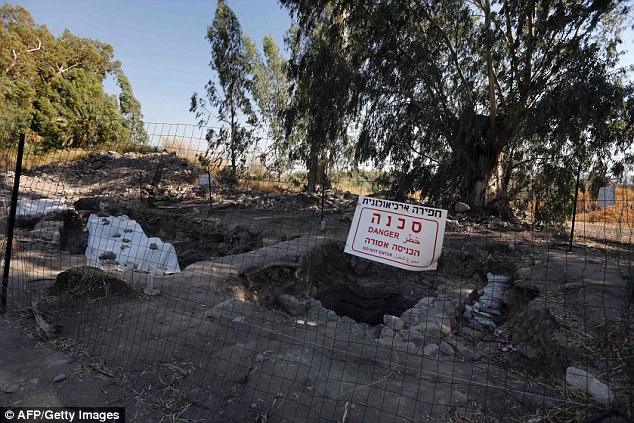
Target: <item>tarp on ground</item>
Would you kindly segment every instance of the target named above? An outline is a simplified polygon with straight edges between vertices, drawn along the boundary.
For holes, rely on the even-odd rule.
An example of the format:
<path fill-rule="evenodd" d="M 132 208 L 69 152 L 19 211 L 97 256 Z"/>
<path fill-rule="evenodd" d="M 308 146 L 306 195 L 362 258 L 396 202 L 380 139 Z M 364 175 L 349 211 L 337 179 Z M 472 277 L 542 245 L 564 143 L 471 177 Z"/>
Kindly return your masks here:
<path fill-rule="evenodd" d="M 17 200 L 16 217 L 39 217 L 58 212 L 62 212 L 68 209 L 66 206 L 64 201 L 49 199 L 30 199 L 26 200 Z"/>
<path fill-rule="evenodd" d="M 85 253 L 89 265 L 99 267 L 105 264 L 104 260 L 115 260 L 119 265 L 124 266 L 129 263 L 134 263 L 137 270 L 146 271 L 158 270 L 166 274 L 180 273 L 180 269 L 175 249 L 172 244 L 162 242 L 160 238 L 152 237 L 147 237 L 142 228 L 138 223 L 127 216 L 100 216 L 96 214 L 91 214 L 88 220 L 87 229 L 89 233 L 88 246 Z"/>

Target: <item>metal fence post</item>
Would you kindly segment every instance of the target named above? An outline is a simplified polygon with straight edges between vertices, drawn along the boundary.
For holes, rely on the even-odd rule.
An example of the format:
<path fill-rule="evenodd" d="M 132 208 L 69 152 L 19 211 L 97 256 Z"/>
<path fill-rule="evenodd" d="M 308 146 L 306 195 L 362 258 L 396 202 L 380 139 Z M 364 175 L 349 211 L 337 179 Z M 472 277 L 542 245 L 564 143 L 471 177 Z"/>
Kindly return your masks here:
<path fill-rule="evenodd" d="M 580 178 L 581 164 L 579 164 L 577 173 L 574 198 L 573 212 L 570 235 L 568 253 L 572 252 L 573 245 L 573 241 L 575 225 L 577 210 L 578 192 L 579 190 Z"/>
<path fill-rule="evenodd" d="M 207 168 L 208 184 L 209 203 L 210 207 L 210 209 L 213 205 L 212 188 L 211 173 L 209 168 Z"/>
<path fill-rule="evenodd" d="M 4 266 L 2 282 L 2 287 L 0 291 L 1 302 L 0 305 L 0 313 L 3 313 L 7 311 L 7 306 L 8 284 L 12 251 L 12 247 L 15 223 L 20 180 L 22 169 L 22 163 L 25 141 L 25 134 L 20 134 L 15 170 L 14 181 L 9 212 L 9 216 L 7 225 L 6 242 L 6 246 L 4 260 Z"/>
<path fill-rule="evenodd" d="M 326 224 L 324 216 L 325 200 L 325 192 L 326 170 L 326 166 L 324 165 L 322 172 L 321 191 L 322 189 L 321 196 L 321 215 L 320 228 L 322 231 L 326 229 Z"/>

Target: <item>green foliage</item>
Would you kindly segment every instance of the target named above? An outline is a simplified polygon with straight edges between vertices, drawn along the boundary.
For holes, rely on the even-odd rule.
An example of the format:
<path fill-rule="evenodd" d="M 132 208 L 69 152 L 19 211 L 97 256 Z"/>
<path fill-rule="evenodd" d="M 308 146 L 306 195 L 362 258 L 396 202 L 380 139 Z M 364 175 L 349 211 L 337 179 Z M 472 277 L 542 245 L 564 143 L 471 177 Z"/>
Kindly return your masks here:
<path fill-rule="evenodd" d="M 206 99 L 194 93 L 191 99 L 190 111 L 194 113 L 201 126 L 208 122 L 212 113 L 211 108 L 217 110 L 217 120 L 229 126 L 216 130 L 210 129 L 206 136 L 210 151 L 220 151 L 224 157 L 228 156 L 234 181 L 236 176 L 240 162 L 244 163 L 247 150 L 256 140 L 254 133 L 257 118 L 248 95 L 251 84 L 249 77 L 251 64 L 249 60 L 247 46 L 248 42 L 243 36 L 240 24 L 234 12 L 226 5 L 224 0 L 219 0 L 212 25 L 208 27 L 207 38 L 211 45 L 212 60 L 209 65 L 216 74 L 217 81 L 210 80 L 206 85 Z M 241 125 L 238 120 L 242 117 L 246 117 L 246 125 Z"/>
<path fill-rule="evenodd" d="M 606 169 L 597 168 L 593 170 L 589 177 L 589 194 L 590 198 L 597 198 L 599 193 L 600 188 L 610 185 L 611 179 L 608 175 Z"/>
<path fill-rule="evenodd" d="M 122 71 L 120 62 L 116 61 L 114 71 L 121 91 L 119 97 L 119 101 L 120 111 L 124 119 L 124 125 L 126 130 L 130 135 L 130 140 L 133 145 L 146 145 L 150 142 L 143 125 L 143 116 L 141 110 L 141 103 L 134 97 L 131 85 L 127 77 Z"/>
<path fill-rule="evenodd" d="M 554 161 L 548 162 L 544 164 L 534 179 L 532 184 L 533 196 L 532 200 L 533 210 L 533 220 L 548 225 L 556 225 L 565 221 L 568 217 L 572 215 L 576 172 L 574 165 L 573 160 L 565 160 L 564 162 Z"/>
<path fill-rule="evenodd" d="M 247 38 L 247 54 L 250 65 L 251 79 L 251 91 L 262 121 L 266 126 L 268 136 L 271 141 L 266 153 L 262 155 L 262 160 L 270 171 L 280 173 L 291 168 L 294 163 L 292 152 L 298 141 L 296 136 L 286 137 L 285 122 L 285 114 L 289 106 L 290 96 L 289 98 L 290 83 L 288 76 L 288 61 L 282 57 L 279 49 L 272 36 L 266 35 L 263 40 L 263 57 L 257 50 L 254 42 Z"/>
<path fill-rule="evenodd" d="M 41 137 L 38 149 L 43 150 L 70 146 L 83 147 L 99 144 L 115 145 L 147 142 L 147 135 L 143 129 L 140 105 L 133 95 L 129 82 L 121 69 L 120 63 L 113 60 L 113 47 L 95 40 L 77 37 L 66 29 L 58 38 L 51 34 L 45 26 L 36 24 L 25 8 L 4 4 L 0 9 L 1 22 L 0 29 L 0 131 L 13 140 L 18 132 L 33 131 L 37 137 Z M 122 91 L 120 101 L 104 92 L 103 81 L 112 72 L 118 77 Z"/>
<path fill-rule="evenodd" d="M 340 10 L 328 2 L 305 22 L 300 19 L 300 25 L 291 29 L 289 38 L 292 53 L 289 65 L 289 72 L 292 83 L 292 97 L 286 116 L 287 135 L 298 140 L 292 151 L 292 158 L 303 161 L 308 170 L 308 191 L 313 192 L 322 181 L 327 179 L 325 175 L 328 167 L 332 167 L 335 162 L 342 162 L 348 139 L 347 131 L 352 118 L 357 112 L 358 88 L 354 85 L 357 81 L 355 72 L 360 64 L 354 61 L 358 57 L 351 55 L 349 40 L 350 35 L 345 22 L 346 10 Z"/>
<path fill-rule="evenodd" d="M 372 160 L 376 166 L 389 165 L 390 175 L 385 177 L 393 196 L 404 197 L 418 191 L 426 201 L 447 206 L 458 199 L 469 202 L 473 209 L 510 216 L 510 194 L 531 191 L 542 198 L 543 206 L 557 208 L 564 214 L 542 213 L 561 220 L 569 212 L 570 192 L 580 163 L 584 172 L 609 164 L 630 146 L 633 132 L 633 88 L 626 73 L 618 68 L 619 35 L 630 9 L 625 2 L 486 0 L 348 2 L 321 0 L 280 0 L 290 9 L 298 24 L 297 60 L 291 67 L 297 77 L 293 111 L 299 116 L 310 115 L 307 122 L 297 119 L 293 129 L 306 130 L 308 147 L 323 150 L 326 141 L 348 121 L 359 121 L 362 129 L 356 143 L 356 158 L 361 162 Z"/>

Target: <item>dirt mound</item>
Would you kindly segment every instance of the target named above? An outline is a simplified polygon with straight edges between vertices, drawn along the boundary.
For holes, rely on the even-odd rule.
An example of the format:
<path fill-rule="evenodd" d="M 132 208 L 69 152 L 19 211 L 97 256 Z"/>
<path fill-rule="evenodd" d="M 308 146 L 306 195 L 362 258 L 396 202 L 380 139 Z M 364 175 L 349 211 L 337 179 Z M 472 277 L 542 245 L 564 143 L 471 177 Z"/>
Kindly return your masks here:
<path fill-rule="evenodd" d="M 195 165 L 173 153 L 162 152 L 158 153 L 130 153 L 121 154 L 114 151 L 92 153 L 84 158 L 72 162 L 64 167 L 64 176 L 69 179 L 80 179 L 90 183 L 93 179 L 101 181 L 113 170 L 117 169 L 117 176 L 121 177 L 124 173 L 138 175 L 140 171 L 149 177 L 146 182 L 155 185 L 162 183 L 191 183 L 196 180 L 198 173 Z M 59 172 L 59 163 L 53 163 L 31 169 L 28 173 L 36 175 L 42 175 Z"/>
<path fill-rule="evenodd" d="M 516 315 L 511 322 L 513 338 L 518 353 L 513 360 L 516 366 L 532 374 L 549 375 L 563 375 L 563 374 L 573 352 L 567 335 L 553 315 L 548 305 L 541 298 L 529 302 L 525 309 Z"/>
<path fill-rule="evenodd" d="M 113 296 L 132 296 L 136 295 L 136 291 L 125 282 L 99 269 L 83 266 L 67 270 L 58 274 L 54 283 L 49 289 L 47 293 L 58 297 L 62 297 L 66 300 L 81 299 L 96 299 L 109 298 Z"/>
<path fill-rule="evenodd" d="M 119 198 L 140 199 L 151 201 L 167 200 L 172 201 L 190 199 L 202 195 L 196 180 L 201 171 L 196 165 L 171 153 L 128 153 L 122 154 L 112 151 L 91 153 L 87 157 L 68 163 L 52 163 L 25 170 L 25 176 L 35 177 L 55 183 L 64 183 L 67 193 L 76 194 L 108 195 Z"/>

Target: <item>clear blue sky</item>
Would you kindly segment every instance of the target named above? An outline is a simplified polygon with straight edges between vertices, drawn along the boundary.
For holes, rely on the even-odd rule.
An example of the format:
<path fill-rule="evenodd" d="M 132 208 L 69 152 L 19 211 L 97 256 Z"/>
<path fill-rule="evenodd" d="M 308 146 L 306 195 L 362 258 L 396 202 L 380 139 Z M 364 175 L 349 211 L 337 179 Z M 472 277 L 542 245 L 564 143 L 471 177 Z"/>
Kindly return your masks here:
<path fill-rule="evenodd" d="M 76 35 L 96 39 L 111 44 L 115 51 L 115 57 L 121 61 L 135 93 L 142 105 L 146 122 L 195 123 L 193 116 L 188 110 L 190 97 L 194 91 L 203 93 L 205 84 L 210 78 L 210 46 L 205 39 L 206 29 L 211 24 L 217 0 L 7 0 L 12 4 L 19 4 L 28 9 L 38 24 L 44 24 L 57 36 L 66 28 Z M 227 0 L 227 4 L 233 9 L 241 23 L 244 32 L 257 42 L 260 49 L 263 36 L 270 33 L 282 47 L 284 34 L 290 25 L 290 19 L 287 11 L 279 6 L 276 0 Z M 634 51 L 634 34 L 631 30 L 624 34 L 624 47 Z M 634 65 L 634 52 L 630 51 L 623 59 L 623 64 Z M 111 82 L 104 87 L 114 94 L 115 84 Z"/>
<path fill-rule="evenodd" d="M 204 85 L 212 75 L 208 64 L 210 60 L 210 45 L 205 38 L 207 27 L 211 24 L 216 6 L 216 0 L 34 0 L 7 0 L 10 4 L 24 6 L 38 24 L 45 24 L 53 34 L 60 35 L 66 27 L 75 35 L 94 39 L 111 44 L 115 52 L 115 58 L 122 62 L 123 68 L 131 83 L 136 96 L 142 104 L 144 120 L 148 122 L 195 123 L 193 115 L 188 111 L 192 92 L 204 93 Z M 226 0 L 229 7 L 233 9 L 241 23 L 243 32 L 255 40 L 261 50 L 263 36 L 270 33 L 282 47 L 283 37 L 290 25 L 290 19 L 287 11 L 279 6 L 276 0 Z M 112 81 L 104 86 L 110 92 L 114 94 L 116 87 Z"/>

